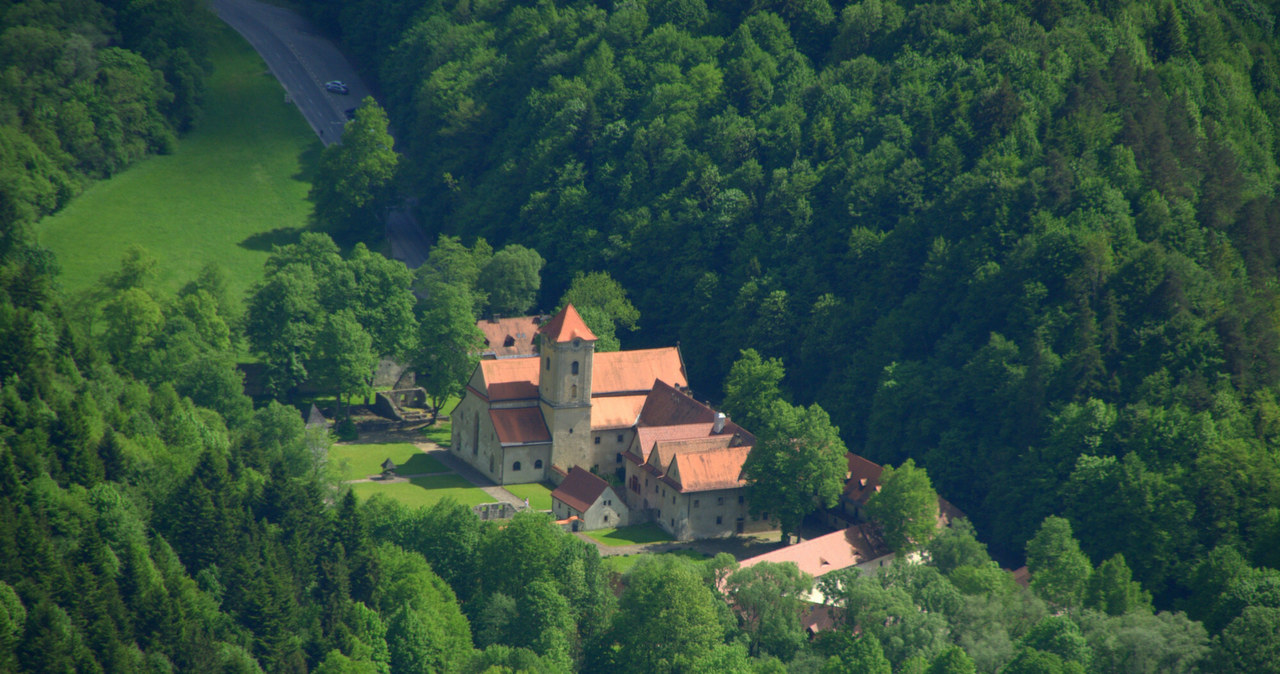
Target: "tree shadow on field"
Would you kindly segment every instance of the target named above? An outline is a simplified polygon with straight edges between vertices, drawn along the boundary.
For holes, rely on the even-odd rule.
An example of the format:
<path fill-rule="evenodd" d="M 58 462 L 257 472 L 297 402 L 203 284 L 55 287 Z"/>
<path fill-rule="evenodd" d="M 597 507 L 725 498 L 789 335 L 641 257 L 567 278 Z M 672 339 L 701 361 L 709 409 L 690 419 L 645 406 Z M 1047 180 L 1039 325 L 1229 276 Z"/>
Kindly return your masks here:
<path fill-rule="evenodd" d="M 299 169 L 292 177 L 293 179 L 310 185 L 316 176 L 319 167 L 321 156 L 325 146 L 318 138 L 314 142 L 308 143 L 303 151 L 298 157 Z M 312 200 L 308 194 L 308 201 Z"/>
<path fill-rule="evenodd" d="M 237 244 L 241 247 L 252 251 L 271 252 L 277 246 L 282 246 L 297 243 L 306 228 L 296 227 L 281 227 L 269 231 L 256 233 L 247 237 Z"/>

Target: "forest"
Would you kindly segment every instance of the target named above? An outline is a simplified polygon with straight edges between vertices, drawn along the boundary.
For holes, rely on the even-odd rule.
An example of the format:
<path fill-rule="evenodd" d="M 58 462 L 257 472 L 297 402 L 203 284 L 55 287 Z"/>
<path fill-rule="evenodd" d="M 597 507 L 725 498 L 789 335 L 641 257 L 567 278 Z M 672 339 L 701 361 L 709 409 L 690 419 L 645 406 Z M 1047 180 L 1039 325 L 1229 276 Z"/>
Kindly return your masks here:
<path fill-rule="evenodd" d="M 146 253 L 131 251 L 86 305 L 60 295 L 56 263 L 29 226 L 87 185 L 167 146 L 199 119 L 207 14 L 187 1 L 0 0 L 0 646 L 0 671 L 429 672 L 1268 672 L 1280 661 L 1280 383 L 1276 124 L 1280 116 L 1274 1 L 831 2 L 824 0 L 707 5 L 703 0 L 300 2 L 378 82 L 387 116 L 366 103 L 355 121 L 396 130 L 395 189 L 413 197 L 440 244 L 417 279 L 364 247 L 343 250 L 318 233 L 276 250 L 242 307 L 213 266 L 172 296 L 156 291 Z M 494 526 L 454 502 L 414 511 L 386 498 L 358 502 L 327 470 L 328 434 L 307 430 L 294 406 L 245 396 L 236 362 L 246 350 L 267 365 L 272 393 L 285 401 L 304 376 L 348 395 L 366 390 L 369 358 L 444 339 L 439 326 L 486 307 L 547 306 L 610 276 L 635 300 L 615 338 L 626 348 L 680 343 L 696 393 L 719 400 L 724 380 L 748 348 L 777 371 L 786 400 L 827 411 L 849 449 L 930 484 L 971 516 L 924 545 L 929 563 L 810 579 L 790 567 L 653 555 L 621 576 L 605 569 L 596 550 L 532 512 Z M 812 640 L 800 621 L 803 597 L 816 588 L 844 611 Z M 531 268 L 540 281 L 511 294 L 507 279 Z M 1027 563 L 1030 590 L 1001 569 Z M 416 324 L 414 339 L 396 344 L 392 327 Z M 413 307 L 412 285 L 441 301 Z"/>
<path fill-rule="evenodd" d="M 1280 256 L 1276 128 L 1280 110 L 1275 3 L 1236 1 L 895 2 L 890 0 L 715 3 L 693 0 L 606 3 L 466 1 L 366 3 L 315 0 L 309 9 L 377 79 L 403 158 L 399 177 L 433 232 L 534 247 L 548 260 L 543 297 L 556 297 L 576 272 L 607 271 L 628 291 L 644 319 L 626 347 L 681 344 L 694 389 L 712 399 L 742 349 L 785 363 L 784 390 L 796 404 L 821 403 L 851 450 L 888 465 L 912 458 L 929 471 L 939 492 L 965 510 L 1001 559 L 1014 565 L 1045 516 L 1067 517 L 1093 563 L 1121 552 L 1161 607 L 1180 607 L 1195 590 L 1193 568 L 1210 553 L 1229 549 L 1256 566 L 1280 565 L 1280 482 L 1276 268 Z"/>

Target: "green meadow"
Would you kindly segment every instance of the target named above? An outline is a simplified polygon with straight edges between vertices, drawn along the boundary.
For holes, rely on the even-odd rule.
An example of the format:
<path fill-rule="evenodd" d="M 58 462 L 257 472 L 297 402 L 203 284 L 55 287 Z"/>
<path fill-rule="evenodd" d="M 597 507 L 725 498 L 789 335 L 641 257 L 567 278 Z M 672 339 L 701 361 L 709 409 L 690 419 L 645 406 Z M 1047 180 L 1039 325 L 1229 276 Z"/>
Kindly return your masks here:
<path fill-rule="evenodd" d="M 293 242 L 307 225 L 311 207 L 307 198 L 311 177 L 322 146 L 297 109 L 284 101 L 284 92 L 252 47 L 225 25 L 217 33 L 213 54 L 214 71 L 209 80 L 204 116 L 196 128 L 180 140 L 173 154 L 150 158 L 111 178 L 92 185 L 60 212 L 37 223 L 39 242 L 55 252 L 61 265 L 61 283 L 69 294 L 88 289 L 106 272 L 116 269 L 124 252 L 132 244 L 141 244 L 158 262 L 156 283 L 161 292 L 173 292 L 195 277 L 204 264 L 215 262 L 225 270 L 231 296 L 239 301 L 247 288 L 261 276 L 261 268 L 273 244 Z"/>
<path fill-rule="evenodd" d="M 401 475 L 410 475 L 451 472 L 448 468 L 410 443 L 368 443 L 364 444 L 334 445 L 329 452 L 329 460 L 340 472 L 340 479 L 345 480 L 361 479 L 380 474 L 382 463 L 389 458 L 396 466 L 397 473 Z"/>
<path fill-rule="evenodd" d="M 505 489 L 519 498 L 527 498 L 532 509 L 537 510 L 550 510 L 552 506 L 551 493 L 554 487 L 541 483 L 528 483 L 526 484 L 518 484 L 504 485 Z"/>
<path fill-rule="evenodd" d="M 479 488 L 472 485 L 463 478 L 454 474 L 416 478 L 412 478 L 409 482 L 386 483 L 373 482 L 353 483 L 349 485 L 358 498 L 364 499 L 376 494 L 384 494 L 410 508 L 415 508 L 433 505 L 447 497 L 451 497 L 463 505 L 470 506 L 493 502 L 495 500 Z"/>

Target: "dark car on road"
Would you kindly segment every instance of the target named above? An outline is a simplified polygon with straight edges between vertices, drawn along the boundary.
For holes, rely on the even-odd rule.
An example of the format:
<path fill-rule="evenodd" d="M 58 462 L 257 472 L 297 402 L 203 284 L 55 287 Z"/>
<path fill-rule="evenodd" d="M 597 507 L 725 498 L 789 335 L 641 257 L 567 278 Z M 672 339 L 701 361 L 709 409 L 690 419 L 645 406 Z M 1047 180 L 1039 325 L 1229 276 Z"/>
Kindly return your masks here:
<path fill-rule="evenodd" d="M 324 88 L 330 92 L 340 94 L 348 94 L 349 90 L 346 84 L 340 81 L 335 80 L 324 83 Z"/>

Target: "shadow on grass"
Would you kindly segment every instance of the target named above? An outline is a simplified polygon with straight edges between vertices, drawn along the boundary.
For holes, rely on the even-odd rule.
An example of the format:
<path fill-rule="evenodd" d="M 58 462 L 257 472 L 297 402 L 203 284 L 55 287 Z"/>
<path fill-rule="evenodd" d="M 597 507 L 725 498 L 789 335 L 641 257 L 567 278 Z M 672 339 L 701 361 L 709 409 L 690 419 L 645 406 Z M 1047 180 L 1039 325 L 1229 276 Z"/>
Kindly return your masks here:
<path fill-rule="evenodd" d="M 448 468 L 435 459 L 425 454 L 416 454 L 402 464 L 397 467 L 397 472 L 406 475 L 430 473 L 440 473 L 451 472 Z"/>
<path fill-rule="evenodd" d="M 282 246 L 297 243 L 305 228 L 293 227 L 280 227 L 269 231 L 253 234 L 241 241 L 238 245 L 243 248 L 254 251 L 271 252 L 275 246 Z"/>
<path fill-rule="evenodd" d="M 303 152 L 298 156 L 299 164 L 299 171 L 293 175 L 293 179 L 310 185 L 317 173 L 324 145 L 317 139 L 316 141 L 308 144 Z M 308 195 L 308 202 L 313 200 Z"/>

